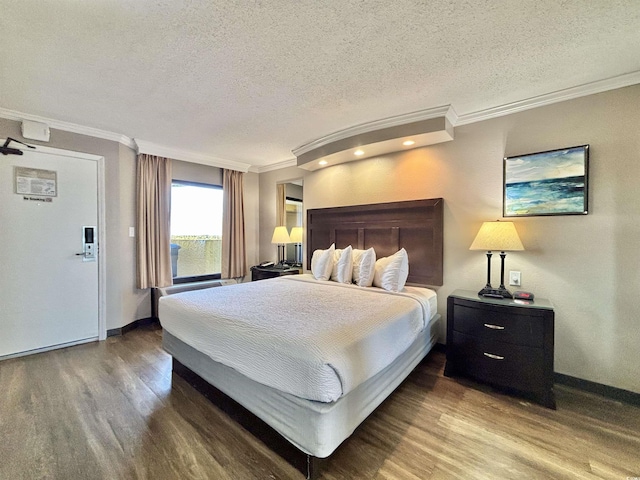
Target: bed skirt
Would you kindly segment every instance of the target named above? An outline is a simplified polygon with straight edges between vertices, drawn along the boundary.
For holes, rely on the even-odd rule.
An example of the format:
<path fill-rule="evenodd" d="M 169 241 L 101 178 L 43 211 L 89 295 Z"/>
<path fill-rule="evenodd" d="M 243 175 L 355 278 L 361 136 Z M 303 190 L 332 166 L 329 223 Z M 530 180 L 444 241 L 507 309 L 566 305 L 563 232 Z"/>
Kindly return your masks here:
<path fill-rule="evenodd" d="M 335 402 L 327 403 L 307 400 L 282 392 L 249 379 L 235 370 L 217 362 L 188 345 L 166 331 L 163 332 L 163 347 L 182 366 L 194 373 L 258 417 L 299 450 L 310 457 L 326 458 L 394 391 L 426 355 L 438 339 L 440 315 L 436 315 L 409 348 L 386 368 Z M 183 377 L 184 372 L 176 371 Z"/>

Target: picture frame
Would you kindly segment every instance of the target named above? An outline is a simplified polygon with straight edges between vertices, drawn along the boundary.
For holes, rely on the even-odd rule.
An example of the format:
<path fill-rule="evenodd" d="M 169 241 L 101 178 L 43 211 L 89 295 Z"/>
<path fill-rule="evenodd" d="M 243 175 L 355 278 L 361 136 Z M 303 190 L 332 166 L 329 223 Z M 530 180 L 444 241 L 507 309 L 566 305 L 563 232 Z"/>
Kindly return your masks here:
<path fill-rule="evenodd" d="M 586 215 L 588 211 L 588 183 L 589 145 L 577 146 L 522 155 L 505 157 L 503 163 L 503 217 L 511 217 L 562 215 Z"/>

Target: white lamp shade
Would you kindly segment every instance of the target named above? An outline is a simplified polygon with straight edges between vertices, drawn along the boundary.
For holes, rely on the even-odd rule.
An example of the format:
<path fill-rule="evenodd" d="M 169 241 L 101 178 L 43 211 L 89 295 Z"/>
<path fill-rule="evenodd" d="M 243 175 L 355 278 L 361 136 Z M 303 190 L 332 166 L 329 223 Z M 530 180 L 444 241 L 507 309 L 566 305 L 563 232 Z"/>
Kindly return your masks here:
<path fill-rule="evenodd" d="M 303 227 L 293 227 L 291 231 L 290 238 L 291 242 L 294 243 L 302 243 L 303 241 Z"/>
<path fill-rule="evenodd" d="M 525 249 L 517 233 L 515 226 L 513 222 L 503 221 L 496 221 L 492 222 L 484 222 L 472 244 L 469 250 L 502 251 L 520 251 Z"/>
<path fill-rule="evenodd" d="M 292 243 L 288 233 L 286 226 L 279 226 L 275 227 L 271 242 L 273 244 L 285 244 Z"/>

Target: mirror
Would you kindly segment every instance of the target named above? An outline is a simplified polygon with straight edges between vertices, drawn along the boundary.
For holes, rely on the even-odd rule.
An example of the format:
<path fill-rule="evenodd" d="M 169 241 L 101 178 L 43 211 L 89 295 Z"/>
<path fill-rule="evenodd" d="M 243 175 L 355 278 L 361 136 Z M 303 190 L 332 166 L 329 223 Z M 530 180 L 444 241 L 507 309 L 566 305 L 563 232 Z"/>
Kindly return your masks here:
<path fill-rule="evenodd" d="M 287 230 L 290 235 L 294 227 L 303 227 L 303 182 L 301 178 L 298 180 L 294 180 L 284 183 L 285 191 L 285 218 Z M 286 245 L 285 256 L 286 263 L 295 264 L 301 264 L 302 260 L 302 243 L 291 243 Z"/>

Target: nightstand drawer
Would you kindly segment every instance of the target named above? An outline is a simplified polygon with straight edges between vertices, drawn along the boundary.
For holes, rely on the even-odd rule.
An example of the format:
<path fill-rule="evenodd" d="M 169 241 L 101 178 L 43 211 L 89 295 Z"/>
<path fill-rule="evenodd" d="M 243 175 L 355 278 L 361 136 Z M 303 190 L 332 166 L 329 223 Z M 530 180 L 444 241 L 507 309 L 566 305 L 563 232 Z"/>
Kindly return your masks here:
<path fill-rule="evenodd" d="M 456 371 L 486 382 L 525 391 L 540 389 L 545 384 L 544 349 L 515 345 L 508 343 L 483 340 L 457 332 L 453 332 L 451 358 Z"/>
<path fill-rule="evenodd" d="M 478 309 L 477 304 L 473 307 L 460 304 L 454 302 L 455 331 L 490 341 L 497 341 L 510 343 L 516 345 L 524 345 L 532 347 L 542 347 L 544 340 L 544 329 L 542 318 L 528 314 L 518 314 L 504 309 L 494 309 L 490 308 Z"/>

